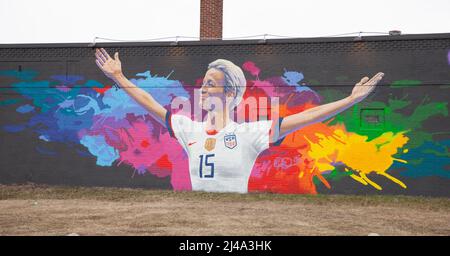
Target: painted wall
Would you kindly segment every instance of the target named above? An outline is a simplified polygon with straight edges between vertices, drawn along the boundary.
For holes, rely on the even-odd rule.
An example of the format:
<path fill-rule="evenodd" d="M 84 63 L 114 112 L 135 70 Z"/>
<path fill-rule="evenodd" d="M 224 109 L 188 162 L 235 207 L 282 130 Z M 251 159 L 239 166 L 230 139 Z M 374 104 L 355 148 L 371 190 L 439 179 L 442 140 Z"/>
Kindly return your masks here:
<path fill-rule="evenodd" d="M 340 39 L 333 41 L 278 41 L 266 44 L 249 43 L 201 45 L 195 43 L 177 46 L 163 45 L 101 45 L 110 52 L 120 52 L 124 73 L 132 82 L 149 93 L 169 110 L 173 98 L 182 96 L 194 103 L 194 91 L 199 88 L 209 63 L 219 58 L 227 59 L 241 67 L 247 79 L 247 89 L 243 97 L 279 97 L 279 116 L 286 116 L 348 96 L 356 82 L 365 76 L 371 76 L 380 71 L 386 73 L 383 81 L 368 98 L 342 113 L 326 121 L 305 127 L 285 137 L 280 145 L 273 145 L 259 155 L 252 169 L 248 184 L 248 192 L 261 191 L 279 193 L 323 194 L 398 194 L 440 196 L 450 197 L 449 119 L 448 110 L 450 79 L 450 35 L 436 37 L 425 35 L 421 38 L 395 40 L 388 38 L 369 38 L 363 41 Z M 69 47 L 0 47 L 0 156 L 1 160 L 0 183 L 6 184 L 27 182 L 84 186 L 105 186 L 163 188 L 178 190 L 191 190 L 187 155 L 176 139 L 171 138 L 166 128 L 157 122 L 122 89 L 118 89 L 96 66 L 92 48 L 76 45 Z M 237 106 L 237 113 L 243 113 L 242 107 Z"/>

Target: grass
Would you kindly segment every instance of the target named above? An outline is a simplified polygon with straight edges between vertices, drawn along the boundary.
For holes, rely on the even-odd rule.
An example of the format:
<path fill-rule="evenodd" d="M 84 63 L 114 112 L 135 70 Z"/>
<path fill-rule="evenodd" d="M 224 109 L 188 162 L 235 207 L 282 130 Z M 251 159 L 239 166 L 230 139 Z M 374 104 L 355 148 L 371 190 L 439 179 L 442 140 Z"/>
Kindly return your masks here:
<path fill-rule="evenodd" d="M 172 198 L 185 200 L 218 201 L 228 202 L 235 201 L 245 202 L 264 201 L 289 202 L 299 202 L 309 204 L 325 205 L 330 204 L 361 206 L 396 206 L 411 207 L 422 209 L 450 210 L 450 198 L 444 198 L 417 196 L 391 195 L 309 195 L 287 194 L 259 193 L 240 194 L 234 193 L 217 193 L 190 191 L 157 190 L 133 188 L 95 187 L 76 187 L 27 184 L 25 185 L 0 185 L 0 200 L 21 199 L 27 200 L 50 199 L 79 199 L 109 201 L 122 201 L 145 202 L 156 200 L 163 198 L 168 199 Z"/>
<path fill-rule="evenodd" d="M 159 190 L 120 188 L 51 186 L 31 184 L 24 185 L 0 185 L 0 235 L 63 235 L 75 232 L 82 235 L 366 235 L 373 232 L 383 235 L 450 235 L 450 199 L 412 196 L 336 195 L 290 195 L 263 193 L 238 194 L 232 193 L 176 192 L 169 190 Z"/>

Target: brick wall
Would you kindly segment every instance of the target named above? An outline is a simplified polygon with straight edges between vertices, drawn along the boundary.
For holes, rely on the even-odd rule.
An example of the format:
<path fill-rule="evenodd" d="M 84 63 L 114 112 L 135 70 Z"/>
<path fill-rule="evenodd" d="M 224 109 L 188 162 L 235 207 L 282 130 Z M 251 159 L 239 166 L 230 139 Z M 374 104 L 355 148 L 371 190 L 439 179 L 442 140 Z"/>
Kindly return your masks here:
<path fill-rule="evenodd" d="M 268 90 L 266 85 L 273 84 L 272 90 L 282 94 L 279 102 L 292 108 L 320 97 L 323 104 L 341 99 L 350 93 L 356 81 L 382 70 L 387 75 L 368 98 L 335 118 L 332 122 L 342 124 L 352 137 L 371 136 L 379 140 L 367 138 L 368 143 L 377 142 L 376 149 L 396 150 L 395 159 L 386 173 L 404 183 L 406 188 L 376 172 L 365 175 L 383 190 L 359 183 L 341 163 L 331 173 L 323 173 L 322 178 L 329 183 L 330 188 L 315 178 L 302 183 L 307 175 L 300 176 L 292 165 L 300 158 L 284 149 L 269 149 L 255 163 L 265 167 L 265 163 L 273 165 L 266 176 L 254 171 L 249 189 L 288 193 L 299 193 L 316 189 L 318 194 L 353 194 L 366 195 L 395 194 L 450 197 L 450 186 L 448 148 L 450 144 L 448 105 L 450 101 L 450 75 L 449 68 L 450 34 L 414 35 L 364 37 L 360 42 L 351 38 L 281 39 L 268 39 L 266 43 L 255 40 L 181 41 L 177 46 L 168 42 L 124 43 L 98 43 L 110 53 L 119 51 L 125 75 L 144 89 L 154 93 L 157 100 L 168 108 L 173 96 L 182 96 L 192 99 L 196 82 L 203 77 L 209 63 L 222 57 L 242 67 L 249 60 L 260 69 L 257 76 L 244 69 L 250 91 L 257 93 Z M 170 146 L 177 140 L 168 137 L 168 131 L 149 115 L 142 115 L 124 95 L 123 90 L 105 89 L 114 83 L 99 70 L 94 61 L 94 49 L 86 44 L 0 45 L 0 184 L 32 183 L 77 186 L 139 187 L 154 189 L 173 189 L 180 179 L 171 173 L 187 173 L 188 158 L 182 158 L 183 148 Z M 404 148 L 386 147 L 393 140 L 388 137 L 398 131 L 408 131 L 403 135 L 410 138 Z M 128 109 L 123 119 L 105 118 L 114 106 Z M 82 138 L 106 138 L 97 144 L 99 150 L 91 152 Z M 295 145 L 306 145 L 308 136 L 319 134 L 319 129 L 309 133 L 296 135 Z M 364 146 L 351 147 L 351 155 L 360 158 L 368 154 Z M 139 173 L 136 164 L 144 156 L 156 160 L 151 162 L 145 159 L 145 173 Z M 132 133 L 142 126 L 145 130 L 148 124 L 149 133 L 138 137 Z M 300 79 L 310 88 L 286 86 L 287 79 L 294 85 Z M 373 166 L 382 166 L 375 153 L 372 157 Z M 255 80 L 271 82 L 256 87 Z M 302 73 L 303 78 L 290 75 L 293 71 Z M 169 81 L 165 83 L 141 83 L 145 81 Z M 89 130 L 93 136 L 79 138 Z M 307 154 L 302 154 L 300 159 L 305 162 Z M 138 150 L 129 150 L 133 145 Z M 120 99 L 120 104 L 112 104 Z M 146 78 L 146 72 L 152 79 Z M 270 160 L 275 155 L 277 160 Z"/>
<path fill-rule="evenodd" d="M 206 40 L 214 38 L 222 38 L 222 31 L 223 9 L 223 0 L 201 0 L 200 29 L 200 36 L 201 40 Z"/>

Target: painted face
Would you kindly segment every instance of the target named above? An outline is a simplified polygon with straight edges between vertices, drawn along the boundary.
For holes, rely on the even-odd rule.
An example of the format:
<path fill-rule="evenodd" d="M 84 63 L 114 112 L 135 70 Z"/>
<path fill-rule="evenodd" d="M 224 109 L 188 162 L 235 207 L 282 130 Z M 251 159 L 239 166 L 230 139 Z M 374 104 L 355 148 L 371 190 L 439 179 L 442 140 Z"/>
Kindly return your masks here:
<path fill-rule="evenodd" d="M 212 108 L 211 103 L 214 103 L 213 98 L 219 99 L 223 105 L 226 101 L 226 97 L 233 97 L 232 92 L 226 95 L 224 90 L 225 82 L 224 75 L 222 71 L 212 68 L 207 71 L 203 80 L 201 91 L 201 99 L 199 103 L 202 108 L 209 111 Z"/>

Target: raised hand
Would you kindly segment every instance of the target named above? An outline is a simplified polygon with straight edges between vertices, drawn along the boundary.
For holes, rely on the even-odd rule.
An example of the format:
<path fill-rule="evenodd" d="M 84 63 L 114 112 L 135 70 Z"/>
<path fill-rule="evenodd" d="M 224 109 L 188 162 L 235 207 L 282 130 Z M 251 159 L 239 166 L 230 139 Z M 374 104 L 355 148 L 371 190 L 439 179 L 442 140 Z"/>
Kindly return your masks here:
<path fill-rule="evenodd" d="M 383 77 L 385 73 L 379 72 L 374 76 L 370 79 L 367 77 L 362 78 L 360 82 L 356 84 L 352 91 L 351 97 L 354 102 L 357 103 L 361 101 L 365 98 L 374 90 L 376 86 Z"/>
<path fill-rule="evenodd" d="M 96 57 L 96 63 L 99 68 L 103 71 L 106 76 L 114 80 L 119 76 L 122 75 L 122 71 L 121 64 L 119 57 L 119 53 L 117 51 L 114 55 L 114 58 L 111 58 L 107 52 L 103 48 L 99 49 L 97 48 L 95 53 Z"/>

